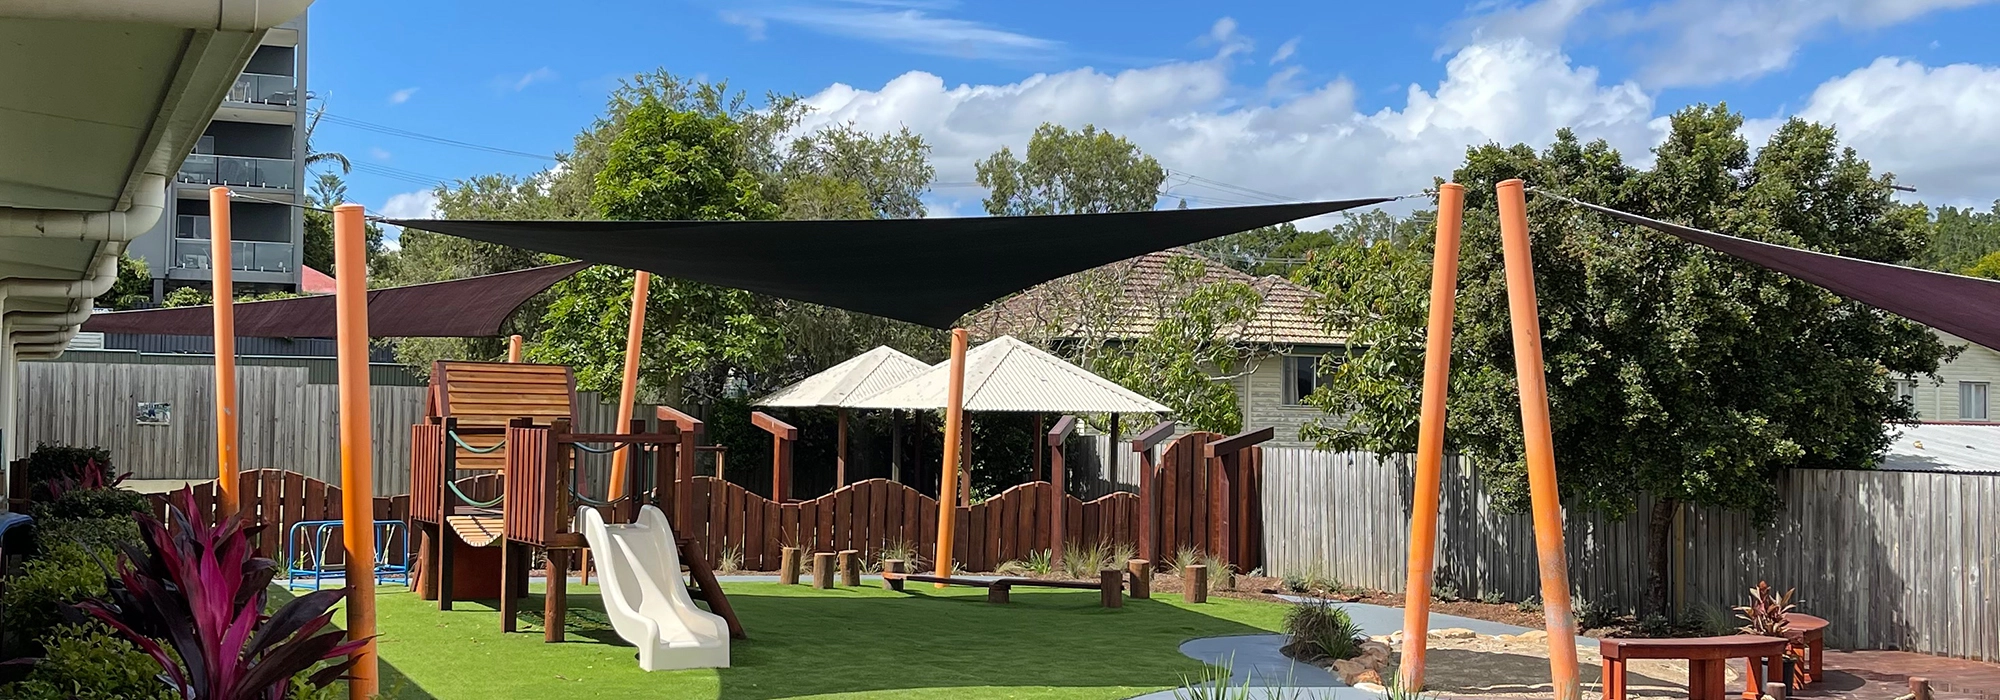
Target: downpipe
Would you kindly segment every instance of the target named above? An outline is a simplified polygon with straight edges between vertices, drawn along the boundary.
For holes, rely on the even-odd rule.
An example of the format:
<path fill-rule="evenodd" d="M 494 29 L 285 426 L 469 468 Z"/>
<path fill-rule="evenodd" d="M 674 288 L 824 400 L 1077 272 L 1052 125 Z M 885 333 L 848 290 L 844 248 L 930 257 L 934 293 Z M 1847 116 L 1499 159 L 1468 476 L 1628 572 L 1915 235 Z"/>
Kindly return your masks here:
<path fill-rule="evenodd" d="M 64 312 L 6 312 L 5 319 L 9 331 L 7 342 L 15 346 L 15 356 L 20 359 L 45 359 L 58 355 L 92 313 L 93 299 L 109 291 L 116 284 L 119 258 L 127 243 L 150 230 L 161 220 L 166 206 L 167 177 L 149 174 L 135 191 L 131 206 L 120 212 L 68 212 L 44 210 L 0 209 L 0 236 L 101 241 L 88 272 L 79 280 L 16 278 L 0 280 L 0 298 L 29 297 L 71 299 L 69 309 Z"/>

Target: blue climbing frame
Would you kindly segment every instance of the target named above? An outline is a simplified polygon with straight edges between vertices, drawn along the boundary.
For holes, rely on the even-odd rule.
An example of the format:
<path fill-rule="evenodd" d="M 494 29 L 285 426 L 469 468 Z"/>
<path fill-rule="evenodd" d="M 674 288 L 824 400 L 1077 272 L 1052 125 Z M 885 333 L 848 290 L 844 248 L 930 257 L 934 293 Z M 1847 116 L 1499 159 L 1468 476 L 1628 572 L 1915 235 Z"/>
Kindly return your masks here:
<path fill-rule="evenodd" d="M 287 572 L 287 590 L 320 589 L 324 579 L 343 577 L 345 564 L 333 563 L 339 549 L 338 534 L 343 523 L 339 520 L 298 521 L 287 534 L 285 567 Z M 399 582 L 406 586 L 410 585 L 410 557 L 408 532 L 404 522 L 396 520 L 376 520 L 374 526 L 376 560 L 373 568 L 377 584 Z M 401 540 L 400 556 L 392 561 L 388 544 Z"/>

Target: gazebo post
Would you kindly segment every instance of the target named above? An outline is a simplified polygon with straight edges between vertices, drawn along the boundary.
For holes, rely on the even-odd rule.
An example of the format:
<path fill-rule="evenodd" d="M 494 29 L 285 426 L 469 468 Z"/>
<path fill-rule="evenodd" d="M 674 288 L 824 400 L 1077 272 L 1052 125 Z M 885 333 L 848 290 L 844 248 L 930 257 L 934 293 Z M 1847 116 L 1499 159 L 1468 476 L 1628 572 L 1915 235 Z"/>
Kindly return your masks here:
<path fill-rule="evenodd" d="M 944 451 L 941 468 L 938 527 L 938 540 L 935 559 L 937 576 L 944 577 L 952 573 L 952 547 L 956 526 L 955 493 L 957 480 L 954 474 L 963 428 L 963 401 L 967 331 L 960 327 L 952 330 L 950 363 L 948 369 L 948 385 L 944 434 Z M 935 586 L 941 588 L 945 585 L 940 583 Z"/>
<path fill-rule="evenodd" d="M 1044 433 L 1044 414 L 1037 412 L 1035 416 L 1035 426 L 1033 443 L 1033 463 L 1032 480 L 1039 481 L 1044 480 L 1044 456 L 1046 451 L 1042 437 Z"/>
<path fill-rule="evenodd" d="M 1102 476 L 1106 477 L 1106 481 L 1116 483 L 1119 473 L 1119 467 L 1116 447 L 1120 440 L 1120 414 L 1112 412 L 1109 416 L 1109 437 L 1110 453 L 1106 457 L 1106 470 Z"/>
<path fill-rule="evenodd" d="M 971 476 L 972 464 L 971 446 L 968 439 L 969 433 L 969 415 L 962 413 L 959 423 L 960 440 L 959 459 L 959 473 L 958 505 L 962 507 L 970 507 Z"/>
<path fill-rule="evenodd" d="M 902 468 L 903 434 L 902 418 L 900 409 L 891 409 L 891 480 L 899 483 L 903 482 Z"/>

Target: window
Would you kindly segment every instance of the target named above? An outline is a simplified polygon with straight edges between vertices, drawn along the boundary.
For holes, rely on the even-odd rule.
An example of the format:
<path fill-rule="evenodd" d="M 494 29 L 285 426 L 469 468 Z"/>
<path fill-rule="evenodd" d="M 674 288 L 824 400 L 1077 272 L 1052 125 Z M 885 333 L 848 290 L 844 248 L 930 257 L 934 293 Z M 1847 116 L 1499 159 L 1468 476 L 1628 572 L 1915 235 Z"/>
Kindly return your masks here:
<path fill-rule="evenodd" d="M 1895 395 L 1900 401 L 1914 405 L 1915 399 L 1914 391 L 1915 383 L 1912 379 L 1897 379 L 1892 381 Z"/>
<path fill-rule="evenodd" d="M 1988 383 L 1982 382 L 1959 382 L 1960 403 L 1959 418 L 1965 420 L 1988 420 Z"/>
<path fill-rule="evenodd" d="M 1321 356 L 1288 355 L 1284 357 L 1284 403 L 1288 405 L 1302 405 L 1305 397 L 1310 396 L 1319 385 L 1320 378 L 1317 368 Z"/>

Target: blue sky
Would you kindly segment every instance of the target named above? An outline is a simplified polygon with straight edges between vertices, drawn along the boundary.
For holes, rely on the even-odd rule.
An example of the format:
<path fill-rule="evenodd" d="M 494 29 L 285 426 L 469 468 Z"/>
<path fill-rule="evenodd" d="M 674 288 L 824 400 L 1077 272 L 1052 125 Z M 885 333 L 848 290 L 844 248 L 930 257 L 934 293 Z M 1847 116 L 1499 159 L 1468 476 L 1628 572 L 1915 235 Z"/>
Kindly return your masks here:
<path fill-rule="evenodd" d="M 310 10 L 309 85 L 334 115 L 315 138 L 321 148 L 344 152 L 362 166 L 349 177 L 351 195 L 374 210 L 406 215 L 424 212 L 426 183 L 492 172 L 533 173 L 550 161 L 383 133 L 382 127 L 509 151 L 552 155 L 592 119 L 619 78 L 654 68 L 729 82 L 756 95 L 771 91 L 804 95 L 818 109 L 806 128 L 844 121 L 875 131 L 910 126 L 931 140 L 940 184 L 929 200 L 933 214 L 974 214 L 981 192 L 971 185 L 971 163 L 1004 143 L 1018 148 L 1038 122 L 1095 123 L 1131 137 L 1174 172 L 1168 187 L 1199 206 L 1276 199 L 1406 193 L 1448 171 L 1466 145 L 1491 141 L 1545 143 L 1558 126 L 1572 125 L 1641 159 L 1660 134 L 1662 116 L 1685 104 L 1725 100 L 1752 119 L 1745 130 L 1754 140 L 1793 114 L 1836 124 L 1864 156 L 1920 188 L 1927 202 L 1984 203 L 2000 197 L 2000 171 L 1990 165 L 2000 148 L 2000 50 L 1989 41 L 2000 7 L 1975 0 L 1741 0 L 1329 3 L 979 3 L 944 0 L 792 0 L 736 2 L 398 2 L 325 0 Z"/>

